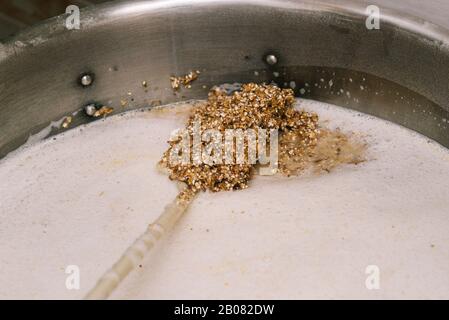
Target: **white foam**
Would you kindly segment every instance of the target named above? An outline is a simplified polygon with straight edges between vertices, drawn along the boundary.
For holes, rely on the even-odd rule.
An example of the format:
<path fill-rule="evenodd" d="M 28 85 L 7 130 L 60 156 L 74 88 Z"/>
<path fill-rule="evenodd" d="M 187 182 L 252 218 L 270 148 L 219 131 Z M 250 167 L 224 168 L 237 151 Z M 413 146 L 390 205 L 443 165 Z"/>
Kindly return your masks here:
<path fill-rule="evenodd" d="M 356 166 L 344 166 L 329 174 L 316 177 L 257 177 L 245 191 L 201 195 L 173 232 L 154 253 L 145 258 L 141 268 L 134 272 L 114 294 L 114 298 L 432 298 L 449 298 L 449 196 L 449 151 L 422 136 L 388 122 L 326 104 L 301 99 L 300 108 L 318 112 L 324 125 L 364 134 L 369 144 L 369 162 Z M 166 141 L 171 131 L 184 125 L 176 112 L 139 112 L 105 119 L 41 142 L 15 153 L 0 163 L 0 298 L 81 298 L 102 274 L 161 212 L 163 208 L 177 193 L 176 185 L 155 169 L 156 164 L 167 147 Z M 367 265 L 378 265 L 381 273 L 380 290 L 368 290 L 365 286 Z M 78 265 L 81 273 L 81 290 L 67 290 L 65 267 Z"/>

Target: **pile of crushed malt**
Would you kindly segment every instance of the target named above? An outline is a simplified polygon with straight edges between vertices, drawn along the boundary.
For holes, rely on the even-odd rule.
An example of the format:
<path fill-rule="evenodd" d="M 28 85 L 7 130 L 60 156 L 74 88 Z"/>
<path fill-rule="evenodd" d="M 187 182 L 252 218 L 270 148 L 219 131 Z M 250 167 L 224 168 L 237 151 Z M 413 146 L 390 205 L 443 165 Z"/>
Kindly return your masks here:
<path fill-rule="evenodd" d="M 298 174 L 313 165 L 317 171 L 329 171 L 340 163 L 358 163 L 364 161 L 363 154 L 366 145 L 354 141 L 340 131 L 319 130 L 317 114 L 294 109 L 295 99 L 293 89 L 282 89 L 273 85 L 248 83 L 243 85 L 241 90 L 228 95 L 225 91 L 219 88 L 213 88 L 209 93 L 208 98 L 204 105 L 195 108 L 186 125 L 188 132 L 192 134 L 195 120 L 201 120 L 201 132 L 208 129 L 216 129 L 223 133 L 227 129 L 279 129 L 279 140 L 278 163 L 280 173 L 289 176 Z M 246 164 L 220 164 L 208 165 L 203 163 L 199 164 L 171 164 L 169 160 L 173 146 L 180 141 L 169 141 L 170 147 L 163 155 L 160 165 L 168 170 L 170 179 L 185 183 L 187 187 L 183 192 L 183 196 L 191 197 L 200 191 L 208 190 L 214 192 L 236 190 L 247 188 L 250 180 L 254 174 L 256 165 Z"/>

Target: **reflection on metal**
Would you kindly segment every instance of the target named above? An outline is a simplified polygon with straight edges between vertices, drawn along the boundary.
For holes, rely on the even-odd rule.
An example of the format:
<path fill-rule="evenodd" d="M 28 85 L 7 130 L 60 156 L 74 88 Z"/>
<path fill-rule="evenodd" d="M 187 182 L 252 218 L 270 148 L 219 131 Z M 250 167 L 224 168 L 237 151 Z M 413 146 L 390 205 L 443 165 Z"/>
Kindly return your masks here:
<path fill-rule="evenodd" d="M 62 16 L 22 33 L 0 47 L 0 158 L 24 142 L 29 136 L 47 126 L 50 121 L 63 118 L 91 100 L 124 111 L 140 107 L 194 98 L 206 98 L 206 89 L 221 83 L 276 81 L 280 86 L 294 86 L 298 95 L 333 103 L 391 120 L 418 131 L 449 147 L 448 111 L 449 107 L 449 22 L 442 24 L 438 10 L 434 9 L 436 22 L 414 17 L 418 13 L 409 8 L 407 12 L 397 10 L 397 2 L 376 0 L 372 4 L 381 3 L 381 30 L 368 30 L 365 25 L 365 2 L 353 0 L 255 1 L 196 0 L 192 1 L 167 0 L 117 2 L 82 11 L 82 31 L 70 31 L 65 28 Z M 170 74 L 187 74 L 190 70 L 201 70 L 201 77 L 188 89 L 182 89 L 174 94 L 170 86 Z M 89 69 L 102 81 L 86 90 L 72 80 Z M 259 57 L 274 51 L 277 56 L 276 70 L 268 70 L 267 62 Z M 83 113 L 84 118 L 75 119 L 70 127 L 92 120 Z M 143 89 L 141 81 L 145 81 L 150 85 Z M 424 15 L 429 16 L 429 10 L 422 10 Z"/>

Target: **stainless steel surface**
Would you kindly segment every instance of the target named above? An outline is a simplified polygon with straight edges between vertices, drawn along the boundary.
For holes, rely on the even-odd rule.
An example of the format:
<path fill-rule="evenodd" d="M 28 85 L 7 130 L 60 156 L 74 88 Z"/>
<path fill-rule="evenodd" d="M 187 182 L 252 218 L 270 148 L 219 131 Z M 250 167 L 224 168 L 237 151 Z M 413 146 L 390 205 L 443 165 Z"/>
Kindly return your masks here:
<path fill-rule="evenodd" d="M 0 158 L 24 142 L 30 134 L 37 132 L 52 121 L 72 113 L 92 101 L 110 105 L 120 112 L 139 107 L 186 99 L 206 97 L 207 89 L 215 84 L 254 81 L 276 81 L 280 86 L 295 81 L 297 94 L 304 92 L 304 96 L 363 111 L 401 124 L 418 131 L 449 147 L 449 133 L 445 119 L 449 119 L 449 21 L 442 19 L 449 14 L 449 5 L 440 1 L 428 1 L 424 10 L 423 3 L 414 0 L 370 1 L 381 6 L 381 30 L 368 30 L 365 25 L 367 1 L 314 1 L 310 0 L 298 1 L 228 1 L 196 0 L 192 1 L 130 1 L 103 5 L 82 12 L 81 30 L 65 30 L 63 15 L 22 33 L 0 47 Z M 184 74 L 192 70 L 202 70 L 201 76 L 191 88 L 175 93 L 171 90 L 169 76 Z M 79 76 L 86 72 L 95 73 L 95 82 L 89 87 L 80 87 Z M 271 67 L 264 60 L 267 54 L 274 54 L 279 62 Z M 74 124 L 91 121 L 82 111 Z M 148 81 L 148 88 L 142 88 L 142 81 Z M 123 108 L 122 99 L 128 102 Z"/>
<path fill-rule="evenodd" d="M 47 18 L 59 15 L 65 12 L 67 6 L 72 5 L 76 5 L 80 7 L 101 3 L 107 0 L 0 0 L 0 41 L 5 38 L 10 36 L 16 33 L 20 30 L 32 25 Z"/>

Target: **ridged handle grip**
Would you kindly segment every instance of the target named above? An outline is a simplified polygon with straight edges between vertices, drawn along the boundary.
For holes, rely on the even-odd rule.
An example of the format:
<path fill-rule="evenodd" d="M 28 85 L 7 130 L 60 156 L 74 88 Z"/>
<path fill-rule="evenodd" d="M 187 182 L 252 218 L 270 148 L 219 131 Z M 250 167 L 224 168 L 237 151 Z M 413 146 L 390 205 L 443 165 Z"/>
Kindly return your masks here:
<path fill-rule="evenodd" d="M 107 299 L 124 278 L 140 263 L 147 252 L 152 249 L 163 236 L 168 233 L 186 210 L 190 202 L 179 202 L 177 199 L 167 206 L 162 214 L 154 223 L 149 225 L 147 229 L 125 252 L 122 256 L 100 279 L 92 290 L 86 295 L 85 299 L 90 300 L 96 300 Z"/>

